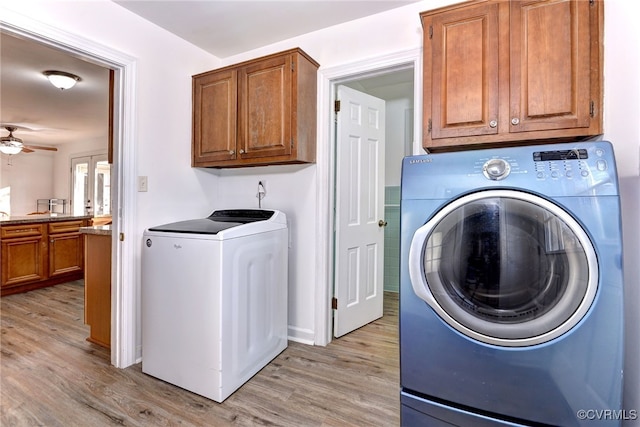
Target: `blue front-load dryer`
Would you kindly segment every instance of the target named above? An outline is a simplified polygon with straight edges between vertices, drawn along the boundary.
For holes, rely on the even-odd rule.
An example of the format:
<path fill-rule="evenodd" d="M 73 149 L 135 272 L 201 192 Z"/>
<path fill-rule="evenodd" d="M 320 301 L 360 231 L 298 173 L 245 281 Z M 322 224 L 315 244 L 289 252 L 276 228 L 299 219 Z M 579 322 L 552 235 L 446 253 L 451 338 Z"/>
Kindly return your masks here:
<path fill-rule="evenodd" d="M 400 376 L 401 380 L 401 423 L 405 426 L 485 426 L 508 425 L 584 426 L 618 425 L 627 415 L 622 408 L 623 327 L 622 251 L 620 205 L 613 148 L 609 142 L 584 142 L 478 150 L 408 157 L 403 161 L 401 199 Z"/>

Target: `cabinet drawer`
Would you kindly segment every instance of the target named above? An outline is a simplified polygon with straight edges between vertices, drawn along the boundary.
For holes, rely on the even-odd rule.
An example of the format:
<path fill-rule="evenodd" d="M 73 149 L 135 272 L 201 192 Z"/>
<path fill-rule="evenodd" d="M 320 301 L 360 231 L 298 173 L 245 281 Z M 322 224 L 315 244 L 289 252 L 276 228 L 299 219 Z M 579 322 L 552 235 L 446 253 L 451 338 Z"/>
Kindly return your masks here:
<path fill-rule="evenodd" d="M 79 228 L 83 226 L 84 220 L 75 220 L 71 221 L 53 222 L 48 224 L 48 230 L 49 234 L 63 233 L 78 232 Z"/>
<path fill-rule="evenodd" d="M 44 224 L 19 224 L 17 225 L 12 225 L 2 226 L 0 229 L 0 238 L 5 239 L 25 237 L 29 237 L 38 236 L 42 235 L 44 231 Z"/>

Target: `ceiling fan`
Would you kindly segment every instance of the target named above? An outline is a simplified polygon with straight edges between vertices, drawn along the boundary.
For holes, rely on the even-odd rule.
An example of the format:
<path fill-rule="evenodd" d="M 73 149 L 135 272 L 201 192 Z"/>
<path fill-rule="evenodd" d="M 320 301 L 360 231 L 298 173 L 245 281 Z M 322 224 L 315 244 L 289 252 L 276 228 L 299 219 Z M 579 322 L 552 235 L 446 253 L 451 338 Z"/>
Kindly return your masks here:
<path fill-rule="evenodd" d="M 13 132 L 17 130 L 17 126 L 3 126 L 10 134 L 7 136 L 0 137 L 0 152 L 7 154 L 17 154 L 21 152 L 30 153 L 35 151 L 33 150 L 40 150 L 57 151 L 57 148 L 53 147 L 30 145 L 24 145 L 21 139 L 13 136 Z"/>

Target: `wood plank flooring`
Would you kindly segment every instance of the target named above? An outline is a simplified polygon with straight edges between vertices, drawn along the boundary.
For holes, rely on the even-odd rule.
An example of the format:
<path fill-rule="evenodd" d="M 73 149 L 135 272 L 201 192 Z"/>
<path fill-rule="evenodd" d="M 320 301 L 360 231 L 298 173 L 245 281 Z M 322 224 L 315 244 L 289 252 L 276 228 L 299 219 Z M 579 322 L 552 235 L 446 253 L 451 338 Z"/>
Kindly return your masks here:
<path fill-rule="evenodd" d="M 140 363 L 123 370 L 110 366 L 109 351 L 86 341 L 88 327 L 83 324 L 83 281 L 78 281 L 0 299 L 1 323 L 0 422 L 2 426 L 187 426 L 331 426 L 399 426 L 399 364 L 397 327 L 398 313 L 397 293 L 385 293 L 385 310 L 382 318 L 322 347 L 311 346 L 290 342 L 288 348 L 225 401 L 220 404 L 142 373 Z"/>

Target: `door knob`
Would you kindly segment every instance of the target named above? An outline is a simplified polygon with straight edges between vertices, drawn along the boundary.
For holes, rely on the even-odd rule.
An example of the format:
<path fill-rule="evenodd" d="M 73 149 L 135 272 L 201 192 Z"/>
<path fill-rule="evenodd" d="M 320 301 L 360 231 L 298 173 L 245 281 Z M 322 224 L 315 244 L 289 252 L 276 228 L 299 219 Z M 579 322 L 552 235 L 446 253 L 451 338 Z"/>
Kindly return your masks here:
<path fill-rule="evenodd" d="M 381 219 L 380 221 L 379 219 L 378 226 L 381 227 L 385 227 L 387 226 L 387 222 Z"/>

